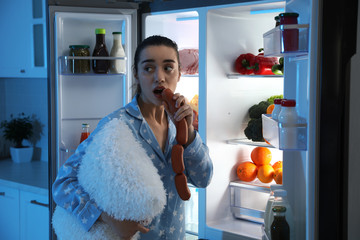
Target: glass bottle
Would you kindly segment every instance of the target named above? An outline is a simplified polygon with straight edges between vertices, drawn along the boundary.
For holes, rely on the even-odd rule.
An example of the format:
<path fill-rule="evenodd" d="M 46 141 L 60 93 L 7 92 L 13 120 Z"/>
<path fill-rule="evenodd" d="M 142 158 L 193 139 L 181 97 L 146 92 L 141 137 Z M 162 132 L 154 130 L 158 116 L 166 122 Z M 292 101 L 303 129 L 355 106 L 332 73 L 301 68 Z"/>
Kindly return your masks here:
<path fill-rule="evenodd" d="M 265 210 L 264 221 L 265 231 L 268 236 L 270 236 L 270 228 L 272 223 L 270 218 L 271 212 L 272 214 L 271 208 L 275 198 L 274 195 L 274 191 L 278 189 L 282 189 L 283 186 L 282 185 L 274 184 L 270 186 L 270 193 L 266 206 Z"/>
<path fill-rule="evenodd" d="M 106 46 L 105 40 L 105 36 L 106 30 L 101 28 L 95 30 L 96 36 L 96 42 L 93 54 L 94 57 L 109 57 L 109 53 Z M 92 61 L 93 69 L 94 73 L 105 74 L 108 72 L 110 64 L 109 60 L 105 60 L 101 59 L 99 60 L 95 59 Z"/>
<path fill-rule="evenodd" d="M 82 142 L 89 137 L 90 134 L 89 129 L 90 125 L 86 123 L 83 123 L 82 126 L 82 131 L 80 139 L 80 143 Z"/>
<path fill-rule="evenodd" d="M 290 228 L 288 223 L 287 222 L 285 214 L 286 210 L 286 207 L 282 206 L 274 206 L 272 210 L 274 213 L 274 219 L 271 225 L 271 240 L 290 240 Z"/>
<path fill-rule="evenodd" d="M 299 29 L 295 27 L 296 28 L 284 28 L 282 31 L 282 44 L 281 44 L 283 53 L 284 52 L 292 51 L 296 51 L 298 50 L 299 34 Z M 280 20 L 280 25 L 297 24 L 298 22 L 297 17 L 298 19 L 299 14 L 290 12 L 288 13 L 283 13 L 279 14 Z"/>
<path fill-rule="evenodd" d="M 74 60 L 69 60 L 69 65 L 71 74 L 72 73 L 86 73 L 90 72 L 90 60 L 88 59 L 76 59 Z M 88 57 L 90 56 L 90 52 L 89 50 L 90 46 L 86 45 L 70 45 L 69 56 L 82 57 Z"/>
<path fill-rule="evenodd" d="M 110 54 L 111 57 L 121 57 L 125 58 L 126 57 L 124 49 L 122 45 L 122 32 L 113 32 L 113 45 Z M 110 72 L 115 74 L 122 73 L 122 74 L 126 72 L 126 64 L 125 59 L 118 59 L 114 60 L 111 60 L 110 67 Z"/>
<path fill-rule="evenodd" d="M 298 122 L 298 115 L 296 109 L 296 102 L 295 100 L 291 100 L 287 99 L 289 100 L 283 100 L 281 103 L 281 110 L 278 116 L 278 121 L 280 125 L 279 138 L 280 136 L 280 148 L 283 149 L 296 149 L 297 147 L 297 130 L 296 125 Z"/>
<path fill-rule="evenodd" d="M 289 226 L 290 230 L 290 239 L 294 239 L 294 226 L 292 209 L 289 202 L 287 198 L 287 191 L 283 189 L 278 189 L 274 190 L 274 200 L 272 205 L 271 208 L 272 209 L 277 206 L 285 207 L 286 208 L 285 217 L 286 215 L 286 220 Z M 274 215 L 275 215 L 273 211 L 272 210 L 269 218 L 270 220 L 271 225 L 274 220 Z"/>

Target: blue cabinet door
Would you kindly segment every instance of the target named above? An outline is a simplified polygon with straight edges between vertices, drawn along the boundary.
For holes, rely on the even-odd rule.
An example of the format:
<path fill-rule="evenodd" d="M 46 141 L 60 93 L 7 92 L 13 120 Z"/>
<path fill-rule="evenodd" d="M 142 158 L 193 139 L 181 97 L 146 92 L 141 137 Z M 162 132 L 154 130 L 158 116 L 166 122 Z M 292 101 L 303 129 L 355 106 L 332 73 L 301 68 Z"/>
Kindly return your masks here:
<path fill-rule="evenodd" d="M 19 240 L 20 238 L 19 212 L 19 190 L 6 187 L 0 185 L 0 239 L 5 240 Z"/>
<path fill-rule="evenodd" d="M 21 240 L 34 240 L 32 239 L 41 240 L 49 240 L 49 216 L 48 195 L 41 195 L 23 191 L 20 191 L 20 214 L 21 236 Z"/>

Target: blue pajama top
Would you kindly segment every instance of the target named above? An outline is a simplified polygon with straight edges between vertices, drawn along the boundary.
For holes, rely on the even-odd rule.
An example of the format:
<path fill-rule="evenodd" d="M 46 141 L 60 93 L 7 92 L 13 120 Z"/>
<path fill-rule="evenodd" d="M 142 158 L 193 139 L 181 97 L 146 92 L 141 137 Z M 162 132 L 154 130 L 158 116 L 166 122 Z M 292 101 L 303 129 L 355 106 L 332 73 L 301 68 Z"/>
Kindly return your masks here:
<path fill-rule="evenodd" d="M 167 203 L 162 214 L 153 219 L 149 226 L 150 230 L 147 234 L 141 234 L 141 239 L 147 239 L 151 240 L 158 239 L 185 239 L 185 202 L 178 196 L 174 181 L 175 172 L 174 174 L 171 163 L 171 152 L 172 146 L 176 144 L 176 128 L 168 116 L 169 123 L 168 136 L 164 152 L 163 153 L 150 127 L 141 114 L 137 101 L 137 96 L 132 101 L 124 107 L 117 110 L 107 116 L 101 120 L 91 135 L 83 143 L 79 145 L 76 151 L 64 164 L 59 170 L 57 177 L 52 187 L 53 198 L 56 204 L 64 208 L 76 216 L 86 230 L 89 230 L 101 214 L 102 211 L 83 189 L 79 184 L 77 176 L 79 167 L 86 149 L 87 143 L 92 140 L 95 134 L 108 122 L 112 119 L 121 117 L 125 120 L 132 131 L 136 139 L 138 139 L 152 160 L 155 167 L 157 168 L 167 194 Z M 185 148 L 183 156 L 185 167 L 185 174 L 189 183 L 193 184 L 195 187 L 204 188 L 210 183 L 213 171 L 213 167 L 207 146 L 203 143 L 197 131 L 196 136 L 192 143 Z"/>

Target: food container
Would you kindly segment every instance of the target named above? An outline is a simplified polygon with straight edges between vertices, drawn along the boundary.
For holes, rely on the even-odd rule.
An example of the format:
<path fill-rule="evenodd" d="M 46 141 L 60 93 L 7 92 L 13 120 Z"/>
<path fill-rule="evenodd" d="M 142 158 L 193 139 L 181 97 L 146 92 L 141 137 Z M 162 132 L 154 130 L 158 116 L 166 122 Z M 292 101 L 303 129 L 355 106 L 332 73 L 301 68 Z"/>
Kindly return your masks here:
<path fill-rule="evenodd" d="M 284 51 L 296 51 L 298 50 L 299 42 L 299 30 L 297 29 L 284 29 L 283 34 L 283 44 Z M 280 25 L 296 24 L 298 23 L 297 19 L 299 15 L 298 13 L 281 13 L 280 15 L 279 13 L 280 21 Z"/>
<path fill-rule="evenodd" d="M 69 59 L 69 68 L 71 73 L 86 73 L 90 72 L 90 59 L 78 59 L 74 58 L 76 59 Z M 89 57 L 90 55 L 89 46 L 87 45 L 70 45 L 69 56 L 78 57 Z"/>

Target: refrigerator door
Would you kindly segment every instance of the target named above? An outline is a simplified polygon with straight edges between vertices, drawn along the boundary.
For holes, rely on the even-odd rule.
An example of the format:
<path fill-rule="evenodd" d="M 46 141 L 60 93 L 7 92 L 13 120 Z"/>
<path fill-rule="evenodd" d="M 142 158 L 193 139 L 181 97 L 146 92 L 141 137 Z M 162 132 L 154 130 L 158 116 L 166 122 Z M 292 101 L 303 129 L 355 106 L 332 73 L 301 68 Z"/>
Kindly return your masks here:
<path fill-rule="evenodd" d="M 50 171 L 49 175 L 51 184 L 55 180 L 59 168 L 75 150 L 79 144 L 82 128 L 82 123 L 90 123 L 90 133 L 94 130 L 100 119 L 129 102 L 132 97 L 131 59 L 137 42 L 137 9 L 121 9 L 49 6 L 49 26 L 50 52 L 49 107 L 49 129 L 51 138 L 49 142 L 50 156 L 49 167 Z M 95 28 L 104 28 L 106 32 L 105 39 L 109 54 L 113 44 L 112 32 L 122 32 L 122 41 L 126 57 L 126 74 L 120 74 L 95 74 L 92 70 L 92 56 L 96 40 Z M 70 58 L 69 45 L 89 45 L 90 57 Z M 77 62 L 81 64 L 90 64 L 90 71 L 86 73 L 74 73 L 71 63 Z M 119 60 L 115 58 L 108 58 L 105 60 Z M 51 210 L 55 206 L 52 201 Z M 50 200 L 52 198 L 50 185 Z"/>

